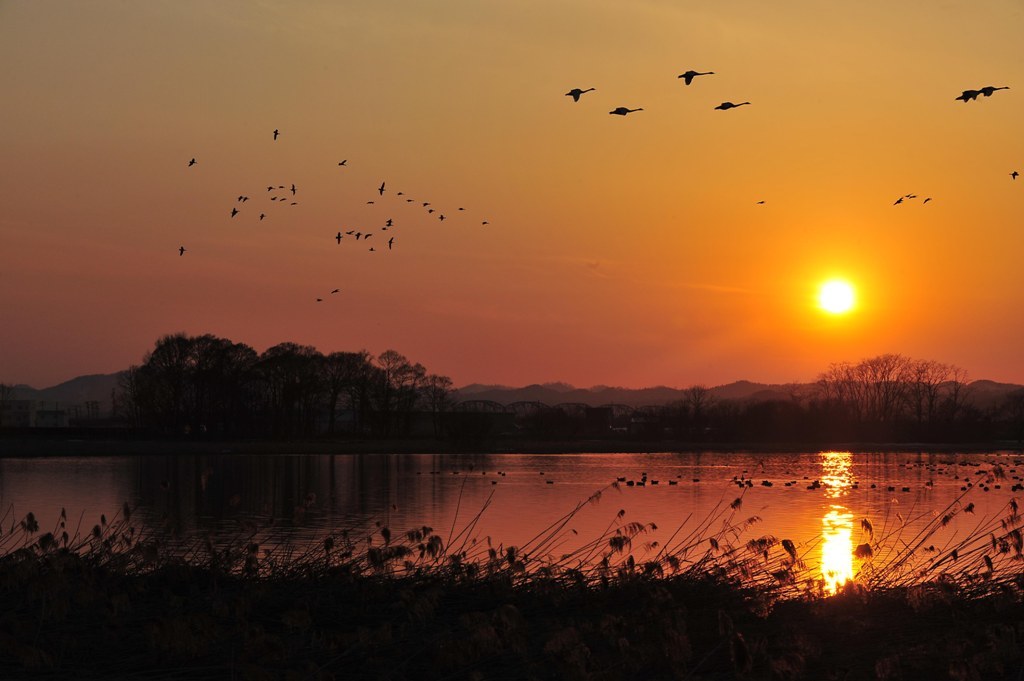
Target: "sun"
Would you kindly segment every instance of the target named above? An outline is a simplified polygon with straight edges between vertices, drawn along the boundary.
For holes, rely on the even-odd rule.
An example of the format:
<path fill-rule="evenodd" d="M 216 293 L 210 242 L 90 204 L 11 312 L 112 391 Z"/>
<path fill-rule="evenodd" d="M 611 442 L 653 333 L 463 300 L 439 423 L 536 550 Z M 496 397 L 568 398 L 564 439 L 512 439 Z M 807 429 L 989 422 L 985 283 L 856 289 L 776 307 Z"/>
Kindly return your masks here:
<path fill-rule="evenodd" d="M 855 306 L 855 292 L 851 284 L 842 280 L 831 280 L 824 283 L 819 290 L 818 299 L 818 306 L 826 312 L 836 315 L 847 313 Z"/>

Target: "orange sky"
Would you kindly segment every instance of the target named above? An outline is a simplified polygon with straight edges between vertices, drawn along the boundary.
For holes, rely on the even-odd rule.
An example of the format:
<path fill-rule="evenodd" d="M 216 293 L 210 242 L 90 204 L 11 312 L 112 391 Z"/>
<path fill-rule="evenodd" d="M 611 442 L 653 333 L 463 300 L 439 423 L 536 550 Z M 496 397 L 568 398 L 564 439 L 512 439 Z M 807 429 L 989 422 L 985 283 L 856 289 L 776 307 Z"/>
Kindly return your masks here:
<path fill-rule="evenodd" d="M 212 333 L 263 348 L 285 340 L 314 345 L 323 351 L 393 348 L 456 382 L 612 384 L 625 386 L 715 384 L 741 379 L 774 382 L 813 380 L 830 363 L 892 352 L 957 364 L 977 378 L 1024 382 L 1024 235 L 1024 179 L 1010 180 L 1010 170 L 1024 171 L 1024 9 L 1016 2 L 786 3 L 580 0 L 329 2 L 34 2 L 0 2 L 0 381 L 44 387 L 81 374 L 117 371 L 139 361 L 162 333 Z M 828 320 L 814 306 L 815 288 L 837 274 L 858 288 L 857 312 Z M 266 185 L 294 184 L 298 206 L 270 203 Z M 988 85 L 1012 87 L 966 104 L 953 100 L 963 90 Z M 332 239 L 339 228 L 374 232 L 372 254 L 362 241 Z M 675 76 L 690 69 L 715 72 L 686 86 Z M 576 103 L 563 94 L 573 87 L 597 87 Z M 712 109 L 725 100 L 753 102 L 732 112 Z M 451 218 L 442 223 L 419 205 L 424 200 Z M 645 109 L 625 117 L 607 115 L 616 106 Z M 920 198 L 893 206 L 907 192 Z"/>

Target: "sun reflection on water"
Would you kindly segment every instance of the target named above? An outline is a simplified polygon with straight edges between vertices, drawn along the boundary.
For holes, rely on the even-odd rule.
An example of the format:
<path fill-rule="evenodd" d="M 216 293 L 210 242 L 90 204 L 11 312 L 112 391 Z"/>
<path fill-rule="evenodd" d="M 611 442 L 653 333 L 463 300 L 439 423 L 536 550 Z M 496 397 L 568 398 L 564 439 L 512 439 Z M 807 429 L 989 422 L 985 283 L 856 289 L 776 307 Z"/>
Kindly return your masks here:
<path fill-rule="evenodd" d="M 852 455 L 848 452 L 824 452 L 820 454 L 823 472 L 821 482 L 826 498 L 833 500 L 822 520 L 822 543 L 821 572 L 826 593 L 834 595 L 844 583 L 853 579 L 853 514 L 844 506 L 836 502 L 848 493 L 853 484 L 852 469 Z"/>

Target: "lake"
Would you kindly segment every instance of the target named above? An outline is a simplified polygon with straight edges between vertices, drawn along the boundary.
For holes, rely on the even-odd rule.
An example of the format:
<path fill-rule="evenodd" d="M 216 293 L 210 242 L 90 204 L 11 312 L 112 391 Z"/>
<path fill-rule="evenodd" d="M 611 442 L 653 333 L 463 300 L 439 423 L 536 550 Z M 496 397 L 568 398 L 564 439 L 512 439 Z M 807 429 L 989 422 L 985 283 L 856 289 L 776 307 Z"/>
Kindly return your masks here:
<path fill-rule="evenodd" d="M 1020 453 L 885 453 L 807 452 L 759 454 L 718 453 L 538 454 L 207 455 L 0 459 L 0 501 L 4 533 L 32 510 L 44 532 L 55 526 L 62 508 L 66 509 L 69 529 L 87 532 L 101 517 L 114 518 L 126 502 L 133 508 L 133 522 L 142 528 L 186 536 L 207 533 L 225 537 L 256 525 L 261 544 L 304 544 L 345 529 L 356 536 L 377 535 L 384 526 L 395 535 L 426 524 L 453 544 L 491 541 L 492 545 L 522 545 L 552 527 L 560 528 L 547 547 L 553 555 L 573 549 L 628 522 L 653 523 L 643 535 L 644 542 L 666 542 L 684 522 L 695 523 L 725 511 L 736 519 L 759 518 L 742 539 L 768 534 L 806 548 L 806 558 L 839 581 L 852 569 L 853 547 L 868 540 L 865 518 L 877 534 L 905 525 L 913 531 L 940 516 L 960 497 L 957 508 L 974 503 L 972 515 L 961 513 L 932 540 L 938 545 L 966 535 L 983 519 L 1002 514 L 1011 498 L 1020 495 L 1024 458 Z M 560 526 L 560 520 L 600 490 L 600 497 L 584 504 Z M 644 547 L 633 545 L 639 560 Z"/>

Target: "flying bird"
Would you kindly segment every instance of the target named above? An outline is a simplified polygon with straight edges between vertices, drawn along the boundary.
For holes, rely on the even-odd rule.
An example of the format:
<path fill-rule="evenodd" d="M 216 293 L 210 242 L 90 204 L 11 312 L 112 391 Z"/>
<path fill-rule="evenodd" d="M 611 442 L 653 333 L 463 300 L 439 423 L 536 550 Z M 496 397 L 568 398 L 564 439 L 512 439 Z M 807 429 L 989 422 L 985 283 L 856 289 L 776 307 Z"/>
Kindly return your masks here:
<path fill-rule="evenodd" d="M 273 132 L 273 140 L 274 138 L 275 142 L 279 135 L 279 130 L 277 129 L 276 128 Z"/>
<path fill-rule="evenodd" d="M 188 166 L 190 167 L 196 164 L 197 162 L 195 158 L 194 157 L 189 161 Z"/>
<path fill-rule="evenodd" d="M 347 159 L 344 160 L 338 163 L 338 166 L 345 166 L 347 163 Z"/>
<path fill-rule="evenodd" d="M 444 214 L 440 214 L 439 216 L 439 220 L 442 221 L 444 221 L 446 218 Z"/>
<path fill-rule="evenodd" d="M 596 89 L 592 87 L 586 89 L 574 88 L 565 94 L 565 96 L 571 96 L 575 103 L 579 101 L 581 95 L 587 92 L 593 91 Z"/>
<path fill-rule="evenodd" d="M 994 86 L 987 86 L 980 89 L 979 92 L 986 97 L 989 97 L 996 91 L 1010 88 L 1007 86 L 998 87 Z"/>
<path fill-rule="evenodd" d="M 903 203 L 904 199 L 905 198 L 901 196 L 895 201 L 893 205 L 898 205 Z"/>
<path fill-rule="evenodd" d="M 955 100 L 961 100 L 965 102 L 971 101 L 976 99 L 979 94 L 981 94 L 981 90 L 964 90 L 961 95 L 955 98 Z"/>
<path fill-rule="evenodd" d="M 386 227 L 391 227 L 393 224 L 393 219 L 389 218 L 386 222 Z"/>
<path fill-rule="evenodd" d="M 318 302 L 318 303 L 323 301 L 323 299 L 321 298 L 316 298 L 316 302 Z"/>
<path fill-rule="evenodd" d="M 231 215 L 232 219 L 235 215 L 237 215 L 239 211 L 238 212 L 237 208 L 232 208 Z"/>
<path fill-rule="evenodd" d="M 338 242 L 339 246 L 342 239 L 343 234 L 339 231 L 336 236 L 337 244 Z"/>
<path fill-rule="evenodd" d="M 765 204 L 765 200 L 760 200 L 756 202 L 757 205 L 761 205 Z"/>
<path fill-rule="evenodd" d="M 923 204 L 925 204 L 931 201 L 932 200 L 931 197 L 928 197 L 924 199 Z"/>
<path fill-rule="evenodd" d="M 744 102 L 737 104 L 727 101 L 713 108 L 719 110 L 727 110 L 741 106 L 750 104 L 750 102 Z"/>
<path fill-rule="evenodd" d="M 694 77 L 698 76 L 707 75 L 713 75 L 715 72 L 697 72 L 693 70 L 689 70 L 684 73 L 678 76 L 678 78 L 682 78 L 687 86 L 690 85 Z"/>
<path fill-rule="evenodd" d="M 265 213 L 261 213 L 259 218 L 261 221 L 266 217 Z"/>
<path fill-rule="evenodd" d="M 335 289 L 330 292 L 333 294 L 339 293 L 340 291 L 340 289 L 336 289 L 338 288 Z"/>
<path fill-rule="evenodd" d="M 378 189 L 379 194 L 382 196 L 385 190 L 385 182 L 382 181 L 381 185 Z"/>
<path fill-rule="evenodd" d="M 1010 174 L 1012 180 L 1016 180 L 1019 175 L 1019 173 L 1015 170 L 1014 172 L 1013 170 Z"/>
<path fill-rule="evenodd" d="M 625 116 L 630 113 L 644 110 L 642 108 L 632 109 L 625 107 L 617 107 L 617 108 L 609 112 L 609 114 Z"/>
<path fill-rule="evenodd" d="M 392 237 L 387 241 L 389 250 L 391 250 L 394 241 L 394 237 Z"/>
<path fill-rule="evenodd" d="M 291 186 L 290 190 L 293 195 L 297 194 L 296 193 L 296 187 L 294 183 Z"/>
<path fill-rule="evenodd" d="M 480 224 L 483 226 L 487 225 L 490 223 L 486 220 L 485 220 Z"/>
<path fill-rule="evenodd" d="M 179 249 L 179 256 L 183 256 L 183 255 L 186 250 L 184 246 L 180 246 Z"/>

